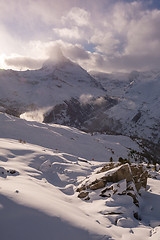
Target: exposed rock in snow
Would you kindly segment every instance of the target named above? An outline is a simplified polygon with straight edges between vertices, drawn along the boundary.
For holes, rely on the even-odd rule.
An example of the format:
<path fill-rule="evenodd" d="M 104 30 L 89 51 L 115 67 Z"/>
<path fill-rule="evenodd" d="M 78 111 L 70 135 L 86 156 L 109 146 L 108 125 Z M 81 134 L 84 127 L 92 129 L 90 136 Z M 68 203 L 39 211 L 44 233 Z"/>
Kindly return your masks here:
<path fill-rule="evenodd" d="M 127 195 L 133 198 L 133 203 L 137 206 L 139 206 L 139 198 L 138 194 L 140 190 L 142 187 L 146 190 L 148 173 L 147 171 L 143 165 L 135 165 L 135 164 L 130 166 L 128 163 L 121 165 L 112 163 L 105 166 L 95 174 L 93 174 L 84 180 L 77 189 L 79 193 L 78 197 L 80 198 L 84 198 L 86 200 L 93 199 L 89 196 L 92 196 L 92 191 L 99 190 L 97 189 L 102 189 L 100 193 L 101 198 L 102 197 L 110 197 L 114 195 L 114 194 L 123 195 Z M 110 168 L 110 169 L 105 171 L 106 168 Z M 87 199 L 85 198 L 87 195 Z"/>

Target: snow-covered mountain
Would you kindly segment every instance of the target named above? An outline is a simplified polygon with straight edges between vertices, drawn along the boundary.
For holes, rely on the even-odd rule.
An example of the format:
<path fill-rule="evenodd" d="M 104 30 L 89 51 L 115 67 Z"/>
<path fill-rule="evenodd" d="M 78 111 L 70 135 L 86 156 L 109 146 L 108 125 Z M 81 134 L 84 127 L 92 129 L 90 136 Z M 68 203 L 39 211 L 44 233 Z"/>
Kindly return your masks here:
<path fill-rule="evenodd" d="M 42 113 L 54 106 L 72 98 L 81 99 L 86 102 L 91 96 L 96 97 L 106 95 L 105 91 L 101 85 L 83 69 L 77 64 L 72 62 L 68 59 L 63 56 L 60 51 L 58 54 L 58 60 L 54 58 L 48 60 L 43 64 L 42 68 L 38 70 L 26 71 L 22 71 L 4 70 L 0 71 L 0 101 L 1 109 L 4 108 L 4 111 L 18 116 L 25 112 L 39 110 L 35 113 L 41 115 L 39 119 L 43 120 Z M 32 115 L 30 112 L 30 116 Z"/>
<path fill-rule="evenodd" d="M 160 142 L 160 113 L 159 109 L 160 99 L 159 91 L 160 87 L 160 70 L 152 70 L 154 71 L 140 72 L 135 71 L 128 74 L 129 73 L 124 74 L 120 73 L 111 74 L 99 73 L 92 72 L 92 76 L 98 80 L 103 86 L 107 90 L 107 94 L 110 96 L 119 98 L 119 103 L 108 110 L 107 113 L 108 117 L 113 119 L 119 121 L 121 127 L 117 130 L 121 133 L 142 138 L 147 139 L 156 143 Z"/>
<path fill-rule="evenodd" d="M 29 120 L 35 120 L 40 122 L 55 123 L 75 127 L 88 132 L 106 132 L 112 134 L 121 134 L 143 139 L 143 143 L 150 140 L 150 143 L 158 144 L 160 140 L 160 111 L 158 111 L 160 100 L 159 92 L 160 86 L 160 70 L 144 72 L 118 73 L 109 74 L 92 72 L 88 73 L 77 64 L 64 57 L 60 50 L 52 59 L 47 60 L 39 70 L 25 71 L 16 71 L 8 70 L 0 71 L 0 110 L 16 116 Z M 157 157 L 159 151 L 156 145 L 150 147 Z"/>

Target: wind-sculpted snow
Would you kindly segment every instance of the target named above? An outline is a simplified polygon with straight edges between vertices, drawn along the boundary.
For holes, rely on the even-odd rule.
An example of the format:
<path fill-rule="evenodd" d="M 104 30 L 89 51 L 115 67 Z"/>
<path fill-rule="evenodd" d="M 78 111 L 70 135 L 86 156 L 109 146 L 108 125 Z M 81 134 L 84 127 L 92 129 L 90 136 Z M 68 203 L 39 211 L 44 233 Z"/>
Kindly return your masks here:
<path fill-rule="evenodd" d="M 112 156 L 113 161 L 118 161 L 119 157 L 128 158 L 131 148 L 137 152 L 141 151 L 136 142 L 127 137 L 121 136 L 113 136 L 97 134 L 87 134 L 74 128 L 53 124 L 43 124 L 35 122 L 30 122 L 0 113 L 0 223 L 1 239 L 6 240 L 11 239 L 16 240 L 27 239 L 60 239 L 58 240 L 68 239 L 89 240 L 112 239 L 116 240 L 125 239 L 141 239 L 141 238 L 158 240 L 160 231 L 159 224 L 159 178 L 158 167 L 153 179 L 149 179 L 147 188 L 149 192 L 141 192 L 141 199 L 140 208 L 137 207 L 130 196 L 120 196 L 102 197 L 98 195 L 98 190 L 94 190 L 94 195 L 90 193 L 91 200 L 85 201 L 78 198 L 77 187 L 90 175 L 95 178 L 98 171 L 109 161 Z M 137 215 L 133 216 L 131 209 L 139 212 L 141 219 L 136 219 Z M 121 190 L 125 187 L 125 182 L 120 182 Z M 121 218 L 119 214 L 123 210 L 124 214 Z M 108 214 L 108 210 L 114 214 Z"/>

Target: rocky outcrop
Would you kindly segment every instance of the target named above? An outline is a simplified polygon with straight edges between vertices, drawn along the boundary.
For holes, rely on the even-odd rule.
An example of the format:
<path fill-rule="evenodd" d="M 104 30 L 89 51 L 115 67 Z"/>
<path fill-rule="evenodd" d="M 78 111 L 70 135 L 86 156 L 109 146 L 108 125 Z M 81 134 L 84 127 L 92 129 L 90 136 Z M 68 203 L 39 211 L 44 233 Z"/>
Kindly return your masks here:
<path fill-rule="evenodd" d="M 125 195 L 129 196 L 133 199 L 133 203 L 137 206 L 139 206 L 139 192 L 142 186 L 145 190 L 147 183 L 148 172 L 143 165 L 135 165 L 137 164 L 129 165 L 128 163 L 120 165 L 119 163 L 117 164 L 111 163 L 106 165 L 96 174 L 92 175 L 84 181 L 82 183 L 77 189 L 79 193 L 78 197 L 85 199 L 86 195 L 88 198 L 92 192 L 92 191 L 99 190 L 97 194 L 102 197 L 110 197 L 114 195 L 115 194 L 121 195 Z"/>
<path fill-rule="evenodd" d="M 84 198 L 88 196 L 89 192 L 83 192 L 83 191 L 79 193 L 78 197 L 80 198 Z"/>
<path fill-rule="evenodd" d="M 131 169 L 134 182 L 136 188 L 138 192 L 139 192 L 139 191 L 141 188 L 142 187 L 146 189 L 147 183 L 148 171 L 145 169 L 144 169 L 143 165 L 131 165 L 130 167 Z"/>

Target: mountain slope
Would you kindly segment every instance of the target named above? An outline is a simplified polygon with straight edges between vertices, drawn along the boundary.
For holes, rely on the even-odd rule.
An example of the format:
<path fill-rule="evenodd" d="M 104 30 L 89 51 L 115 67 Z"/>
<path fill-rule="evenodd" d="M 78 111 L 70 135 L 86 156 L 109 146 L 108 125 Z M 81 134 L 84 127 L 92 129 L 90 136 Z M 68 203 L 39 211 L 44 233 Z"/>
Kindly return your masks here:
<path fill-rule="evenodd" d="M 160 139 L 160 111 L 158 111 L 160 102 L 159 90 L 160 88 L 160 74 L 159 70 L 152 70 L 154 71 L 142 72 L 138 72 L 134 71 L 129 74 L 111 74 L 93 73 L 93 76 L 107 89 L 107 93 L 111 96 L 115 96 L 119 98 L 119 103 L 111 108 L 107 112 L 108 118 L 114 119 L 120 122 L 120 126 L 118 132 L 128 135 L 135 136 L 141 138 L 147 139 L 154 142 L 154 143 L 158 143 Z"/>

